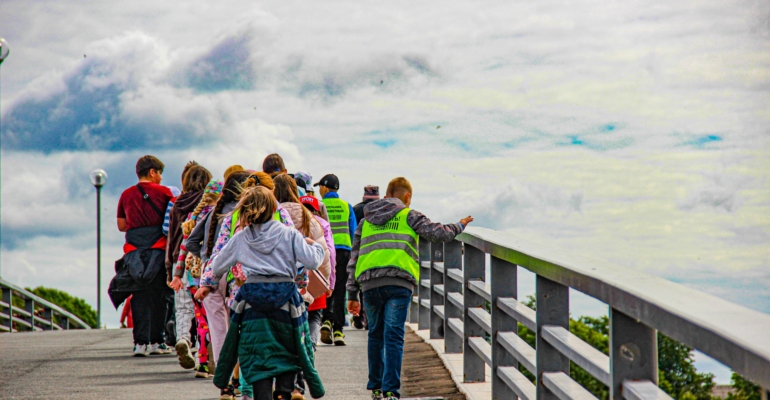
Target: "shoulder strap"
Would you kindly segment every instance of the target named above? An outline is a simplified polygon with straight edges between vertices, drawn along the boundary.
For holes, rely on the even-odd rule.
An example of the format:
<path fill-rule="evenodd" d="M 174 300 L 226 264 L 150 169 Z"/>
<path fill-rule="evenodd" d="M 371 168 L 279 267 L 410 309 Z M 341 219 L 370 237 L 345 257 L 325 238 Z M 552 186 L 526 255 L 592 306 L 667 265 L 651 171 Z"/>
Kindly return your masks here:
<path fill-rule="evenodd" d="M 142 198 L 149 203 L 149 204 L 152 208 L 161 218 L 165 218 L 165 212 L 161 211 L 157 206 L 149 197 L 149 196 L 144 190 L 139 183 L 136 186 L 142 195 Z"/>

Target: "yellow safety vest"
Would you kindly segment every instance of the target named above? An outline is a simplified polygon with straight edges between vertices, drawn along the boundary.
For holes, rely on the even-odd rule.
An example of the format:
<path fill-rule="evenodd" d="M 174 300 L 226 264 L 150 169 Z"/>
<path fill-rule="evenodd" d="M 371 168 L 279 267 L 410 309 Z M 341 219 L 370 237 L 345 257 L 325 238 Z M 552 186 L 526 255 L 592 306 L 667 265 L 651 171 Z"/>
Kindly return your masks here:
<path fill-rule="evenodd" d="M 358 255 L 355 274 L 356 279 L 362 273 L 370 269 L 386 267 L 395 267 L 410 273 L 418 283 L 420 275 L 418 247 L 419 249 L 419 235 L 406 223 L 410 208 L 405 208 L 383 225 L 375 225 L 364 220 L 361 234 L 360 247 Z"/>
<path fill-rule="evenodd" d="M 324 198 L 323 201 L 326 206 L 334 242 L 337 245 L 352 247 L 350 227 L 350 207 L 348 203 L 338 198 Z"/>

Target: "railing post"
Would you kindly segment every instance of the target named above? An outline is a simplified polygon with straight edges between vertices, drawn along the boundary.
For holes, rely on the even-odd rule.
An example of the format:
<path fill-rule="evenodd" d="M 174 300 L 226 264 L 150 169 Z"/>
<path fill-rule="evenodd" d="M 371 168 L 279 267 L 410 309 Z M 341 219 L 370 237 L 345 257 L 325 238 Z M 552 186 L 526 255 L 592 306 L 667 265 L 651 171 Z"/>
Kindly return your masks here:
<path fill-rule="evenodd" d="M 430 296 L 430 284 L 427 288 L 422 284 L 422 280 L 430 282 L 431 276 L 431 260 L 430 241 L 420 237 L 419 246 L 420 272 L 420 278 L 418 282 L 418 291 L 419 295 L 418 304 L 419 315 L 418 322 L 418 329 L 430 329 L 430 318 L 431 310 L 422 304 L 425 301 L 429 302 Z"/>
<path fill-rule="evenodd" d="M 497 376 L 497 368 L 501 366 L 508 366 L 517 367 L 518 363 L 514 356 L 498 343 L 498 333 L 503 332 L 511 332 L 518 333 L 517 321 L 498 308 L 498 298 L 517 298 L 517 265 L 508 262 L 491 256 L 490 276 L 490 283 L 492 302 L 491 306 L 492 334 L 492 396 L 493 400 L 515 399 L 516 395 L 501 378 Z"/>
<path fill-rule="evenodd" d="M 69 324 L 69 319 L 68 317 L 64 315 L 60 315 L 60 326 L 62 329 L 63 330 L 68 330 L 70 329 Z"/>
<path fill-rule="evenodd" d="M 443 319 L 435 312 L 434 307 L 444 305 L 444 297 L 435 291 L 435 285 L 439 285 L 444 284 L 444 276 L 442 272 L 434 269 L 435 263 L 443 261 L 443 243 L 430 243 L 431 259 L 431 274 L 430 297 L 430 339 L 439 339 L 444 337 L 444 326 Z"/>
<path fill-rule="evenodd" d="M 34 317 L 35 307 L 35 303 L 33 299 L 29 298 L 25 298 L 24 301 L 24 305 L 25 311 L 29 313 L 31 315 L 28 317 L 24 316 L 24 320 L 30 324 L 31 328 L 30 328 L 33 333 L 35 330 Z"/>
<path fill-rule="evenodd" d="M 458 270 L 462 268 L 463 247 L 463 243 L 454 239 L 453 241 L 445 244 L 444 251 L 444 258 L 445 278 L 444 296 L 445 314 L 444 325 L 445 353 L 450 354 L 462 353 L 463 349 L 463 338 L 447 325 L 450 318 L 457 318 L 462 319 L 464 310 L 456 306 L 452 302 L 447 300 L 448 293 L 462 293 L 463 289 L 462 283 L 456 281 L 448 276 L 448 270 L 453 269 Z"/>
<path fill-rule="evenodd" d="M 45 307 L 43 310 L 43 319 L 44 319 L 50 322 L 50 325 L 47 326 L 42 329 L 46 330 L 45 329 L 53 331 L 54 330 L 53 323 L 53 311 L 50 307 Z"/>
<path fill-rule="evenodd" d="M 648 380 L 656 384 L 658 383 L 658 364 L 657 331 L 614 309 L 610 309 L 610 368 L 612 379 L 612 385 L 610 389 L 612 399 L 622 399 L 622 385 L 625 380 Z"/>
<path fill-rule="evenodd" d="M 2 301 L 8 305 L 7 312 L 9 318 L 7 320 L 3 320 L 3 325 L 7 327 L 9 333 L 13 333 L 13 310 L 12 291 L 10 288 L 2 287 Z"/>
<path fill-rule="evenodd" d="M 466 244 L 464 255 L 464 263 L 463 270 L 464 282 L 463 286 L 464 300 L 463 320 L 464 331 L 463 350 L 464 382 L 481 382 L 485 381 L 485 362 L 468 343 L 469 337 L 484 337 L 485 332 L 482 327 L 469 316 L 467 310 L 476 307 L 484 307 L 485 299 L 468 288 L 468 281 L 484 281 L 485 275 L 485 253 L 477 248 Z"/>
<path fill-rule="evenodd" d="M 537 400 L 555 400 L 559 398 L 542 384 L 542 377 L 544 372 L 563 372 L 569 375 L 570 366 L 569 359 L 546 341 L 542 338 L 542 327 L 548 325 L 559 326 L 569 330 L 569 288 L 537 274 L 536 281 L 536 320 L 537 326 L 536 349 L 536 360 L 537 378 L 536 385 Z"/>

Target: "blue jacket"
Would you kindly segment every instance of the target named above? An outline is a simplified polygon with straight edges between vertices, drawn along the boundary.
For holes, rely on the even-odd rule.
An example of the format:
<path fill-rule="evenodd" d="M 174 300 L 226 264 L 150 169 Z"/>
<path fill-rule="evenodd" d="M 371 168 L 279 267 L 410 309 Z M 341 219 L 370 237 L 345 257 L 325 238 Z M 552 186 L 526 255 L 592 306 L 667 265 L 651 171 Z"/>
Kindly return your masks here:
<path fill-rule="evenodd" d="M 353 207 L 348 202 L 350 215 L 349 222 L 350 233 L 351 239 L 351 243 L 353 242 L 354 236 L 357 226 L 357 221 Z M 335 198 L 339 199 L 339 196 L 337 192 L 328 192 L 324 197 L 324 199 L 329 198 Z M 335 248 L 345 250 L 352 251 L 351 247 L 342 245 L 335 245 Z"/>

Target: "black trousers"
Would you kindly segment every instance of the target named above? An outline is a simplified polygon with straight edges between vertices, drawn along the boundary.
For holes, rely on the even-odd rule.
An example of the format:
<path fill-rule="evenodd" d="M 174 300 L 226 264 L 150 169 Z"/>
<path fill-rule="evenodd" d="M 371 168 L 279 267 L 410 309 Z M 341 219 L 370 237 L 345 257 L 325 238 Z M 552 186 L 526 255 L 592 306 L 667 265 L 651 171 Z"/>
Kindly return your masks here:
<path fill-rule="evenodd" d="M 255 400 L 271 400 L 279 398 L 278 396 L 284 396 L 280 399 L 290 400 L 292 391 L 293 393 L 296 373 L 290 372 L 277 376 L 275 379 L 275 392 L 273 395 L 273 378 L 263 379 L 253 383 L 253 392 Z"/>
<path fill-rule="evenodd" d="M 336 249 L 336 264 L 335 269 L 336 275 L 336 279 L 332 296 L 327 299 L 327 307 L 324 311 L 323 320 L 332 322 L 334 331 L 342 331 L 345 323 L 345 312 L 347 305 L 345 300 L 346 296 L 346 285 L 348 278 L 347 265 L 350 259 L 351 252 L 348 250 Z"/>
<path fill-rule="evenodd" d="M 159 273 L 148 289 L 134 293 L 131 302 L 132 315 L 134 327 L 133 332 L 134 343 L 142 345 L 164 343 L 165 324 L 167 313 L 169 291 L 173 296 L 173 291 L 166 284 L 165 270 L 163 273 Z"/>

